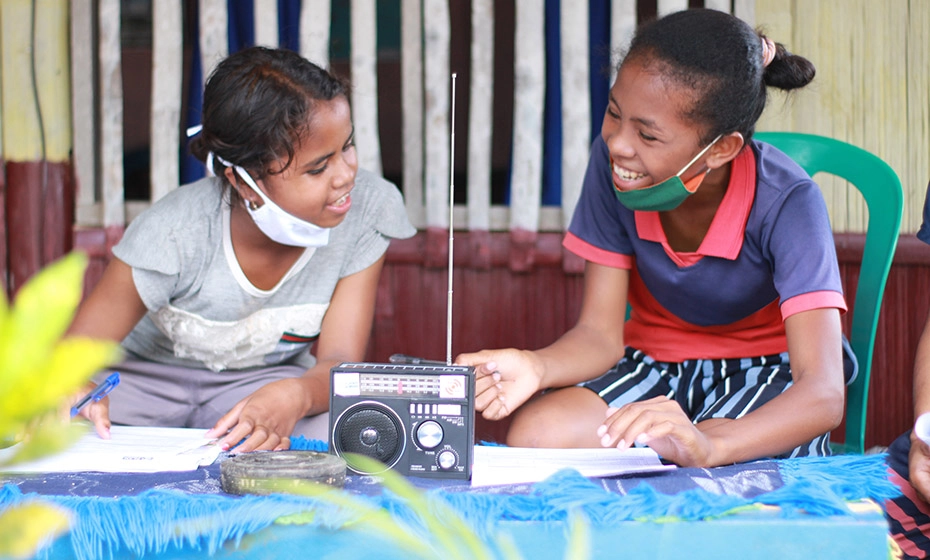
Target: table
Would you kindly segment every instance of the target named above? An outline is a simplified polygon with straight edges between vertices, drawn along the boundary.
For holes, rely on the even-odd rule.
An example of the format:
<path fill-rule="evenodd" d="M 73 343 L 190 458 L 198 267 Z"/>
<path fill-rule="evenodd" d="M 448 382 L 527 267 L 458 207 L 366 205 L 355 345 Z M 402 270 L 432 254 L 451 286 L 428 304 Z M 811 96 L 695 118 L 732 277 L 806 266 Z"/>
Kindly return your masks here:
<path fill-rule="evenodd" d="M 566 470 L 539 484 L 474 491 L 465 482 L 410 479 L 430 501 L 450 506 L 490 543 L 494 534 L 511 540 L 521 558 L 566 558 L 573 510 L 584 512 L 588 538 L 581 541 L 590 558 L 687 558 L 692 559 L 765 558 L 872 559 L 888 557 L 887 525 L 878 502 L 898 493 L 887 479 L 882 456 L 851 456 L 807 460 L 767 461 L 714 469 L 683 469 L 655 474 L 590 480 Z M 0 499 L 0 508 L 31 492 L 76 510 L 79 522 L 71 534 L 54 542 L 40 557 L 85 559 L 111 556 L 115 558 L 242 558 L 411 558 L 415 555 L 373 532 L 369 526 L 342 527 L 350 517 L 305 498 L 284 495 L 231 497 L 219 490 L 218 464 L 192 473 L 160 473 L 156 475 L 105 475 L 98 473 L 10 479 Z M 401 521 L 415 520 L 397 497 L 382 492 L 372 477 L 350 477 L 346 485 L 351 495 L 374 504 Z M 443 552 L 431 551 L 425 557 L 477 557 L 459 541 Z M 168 513 L 188 521 L 171 528 Z M 430 532 L 420 530 L 416 539 L 427 542 Z M 283 518 L 295 524 L 273 524 Z M 104 518 L 93 520 L 90 512 L 96 512 Z"/>

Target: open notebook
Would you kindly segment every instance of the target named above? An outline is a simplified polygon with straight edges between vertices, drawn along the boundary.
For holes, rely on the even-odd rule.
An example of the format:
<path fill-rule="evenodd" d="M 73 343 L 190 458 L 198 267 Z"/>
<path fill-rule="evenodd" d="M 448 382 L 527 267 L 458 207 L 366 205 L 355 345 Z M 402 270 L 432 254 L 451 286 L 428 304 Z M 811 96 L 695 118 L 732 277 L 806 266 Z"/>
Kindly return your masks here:
<path fill-rule="evenodd" d="M 630 448 L 621 450 L 614 448 L 576 449 L 548 449 L 477 445 L 475 449 L 471 483 L 472 487 L 529 483 L 540 481 L 562 469 L 571 468 L 588 477 L 603 477 L 675 469 L 674 465 L 663 464 L 656 452 L 648 448 Z"/>
<path fill-rule="evenodd" d="M 206 429 L 112 426 L 110 440 L 101 439 L 94 431 L 87 432 L 73 445 L 60 453 L 34 461 L 12 465 L 0 465 L 3 471 L 21 473 L 84 472 L 91 471 L 117 473 L 122 472 L 149 473 L 153 472 L 190 471 L 212 463 L 222 450 L 214 441 L 205 437 Z M 9 456 L 16 450 L 14 446 L 0 451 Z"/>

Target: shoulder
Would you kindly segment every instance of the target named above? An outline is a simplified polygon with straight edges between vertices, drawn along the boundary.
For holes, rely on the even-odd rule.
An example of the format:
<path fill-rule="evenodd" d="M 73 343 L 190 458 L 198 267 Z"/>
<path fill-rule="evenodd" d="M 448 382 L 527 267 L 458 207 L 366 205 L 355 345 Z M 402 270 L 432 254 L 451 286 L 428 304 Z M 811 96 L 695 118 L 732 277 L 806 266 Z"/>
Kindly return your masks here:
<path fill-rule="evenodd" d="M 376 204 L 380 202 L 393 199 L 398 201 L 402 200 L 401 194 L 396 185 L 383 177 L 364 169 L 360 168 L 357 173 L 355 184 L 352 195 L 357 201 L 366 204 Z"/>
<path fill-rule="evenodd" d="M 761 141 L 753 140 L 751 145 L 756 159 L 756 174 L 757 183 L 764 184 L 769 187 L 782 190 L 789 189 L 800 183 L 814 183 L 806 171 L 786 154 L 774 146 Z"/>
<path fill-rule="evenodd" d="M 395 238 L 405 238 L 413 236 L 416 231 L 409 220 L 403 198 L 399 190 L 395 184 L 374 173 L 364 169 L 359 169 L 356 176 L 355 185 L 351 194 L 353 207 L 350 211 L 344 223 L 348 226 L 353 224 L 364 229 L 373 229 L 388 237 Z"/>
<path fill-rule="evenodd" d="M 783 152 L 770 144 L 753 140 L 752 146 L 756 159 L 756 207 L 767 212 L 777 211 L 786 204 L 797 204 L 825 206 L 822 191 L 804 169 Z"/>
<path fill-rule="evenodd" d="M 221 211 L 224 200 L 222 190 L 217 178 L 205 178 L 197 182 L 182 186 L 169 193 L 133 219 L 119 243 L 114 249 L 114 254 L 132 266 L 139 266 L 169 272 L 177 272 L 182 262 L 197 260 L 198 256 L 219 241 L 217 236 L 221 235 Z M 159 251 L 153 251 L 152 247 L 158 247 Z"/>
<path fill-rule="evenodd" d="M 172 191 L 154 203 L 137 217 L 133 222 L 163 222 L 179 227 L 189 227 L 196 224 L 203 224 L 205 216 L 217 212 L 223 202 L 223 192 L 218 180 L 214 177 L 207 177 L 190 184 L 184 185 Z"/>

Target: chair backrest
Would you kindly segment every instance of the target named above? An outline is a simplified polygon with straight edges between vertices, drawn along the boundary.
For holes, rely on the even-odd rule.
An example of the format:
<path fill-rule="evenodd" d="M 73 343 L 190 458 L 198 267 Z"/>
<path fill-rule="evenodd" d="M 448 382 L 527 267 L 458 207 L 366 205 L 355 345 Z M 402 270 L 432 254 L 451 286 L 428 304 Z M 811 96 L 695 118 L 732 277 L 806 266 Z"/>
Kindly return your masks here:
<path fill-rule="evenodd" d="M 834 452 L 863 453 L 869 384 L 872 367 L 872 358 L 882 297 L 898 240 L 903 210 L 903 193 L 900 181 L 894 170 L 880 158 L 858 147 L 835 139 L 809 134 L 785 132 L 760 132 L 755 135 L 756 139 L 773 145 L 788 155 L 812 176 L 821 171 L 843 178 L 860 191 L 868 207 L 868 223 L 863 254 L 852 312 L 849 342 L 859 361 L 859 375 L 848 388 L 845 421 L 845 442 L 832 444 Z"/>

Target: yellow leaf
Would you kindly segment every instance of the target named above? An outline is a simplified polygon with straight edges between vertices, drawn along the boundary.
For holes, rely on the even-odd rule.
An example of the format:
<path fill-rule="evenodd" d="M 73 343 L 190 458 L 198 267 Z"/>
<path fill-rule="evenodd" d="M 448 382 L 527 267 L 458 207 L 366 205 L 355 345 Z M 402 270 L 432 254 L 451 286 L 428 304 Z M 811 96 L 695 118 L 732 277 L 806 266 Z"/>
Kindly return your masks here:
<path fill-rule="evenodd" d="M 20 504 L 7 509 L 0 513 L 0 557 L 25 558 L 33 557 L 41 548 L 49 544 L 56 538 L 68 530 L 72 518 L 68 511 L 52 504 L 35 501 Z"/>
<path fill-rule="evenodd" d="M 42 421 L 35 424 L 29 432 L 15 448 L 10 450 L 12 456 L 5 460 L 0 460 L 0 466 L 6 470 L 10 465 L 37 459 L 60 452 L 73 444 L 83 434 L 87 431 L 89 424 L 85 422 L 72 422 L 67 419 L 62 419 L 52 413 Z"/>
<path fill-rule="evenodd" d="M 25 374 L 24 370 L 18 366 L 22 364 L 27 368 L 49 352 L 54 345 L 62 336 L 72 321 L 82 294 L 83 275 L 87 264 L 87 256 L 80 252 L 73 252 L 46 266 L 31 278 L 19 291 L 0 329 L 0 364 L 12 366 L 4 369 L 3 375 L 8 378 L 15 378 Z"/>
<path fill-rule="evenodd" d="M 48 350 L 48 355 L 33 367 L 29 374 L 7 382 L 0 395 L 0 420 L 4 417 L 14 420 L 26 419 L 56 409 L 64 403 L 65 399 L 75 393 L 97 372 L 120 359 L 121 351 L 118 343 L 78 337 L 62 339 L 58 344 Z M 0 368 L 4 367 L 0 361 Z"/>

